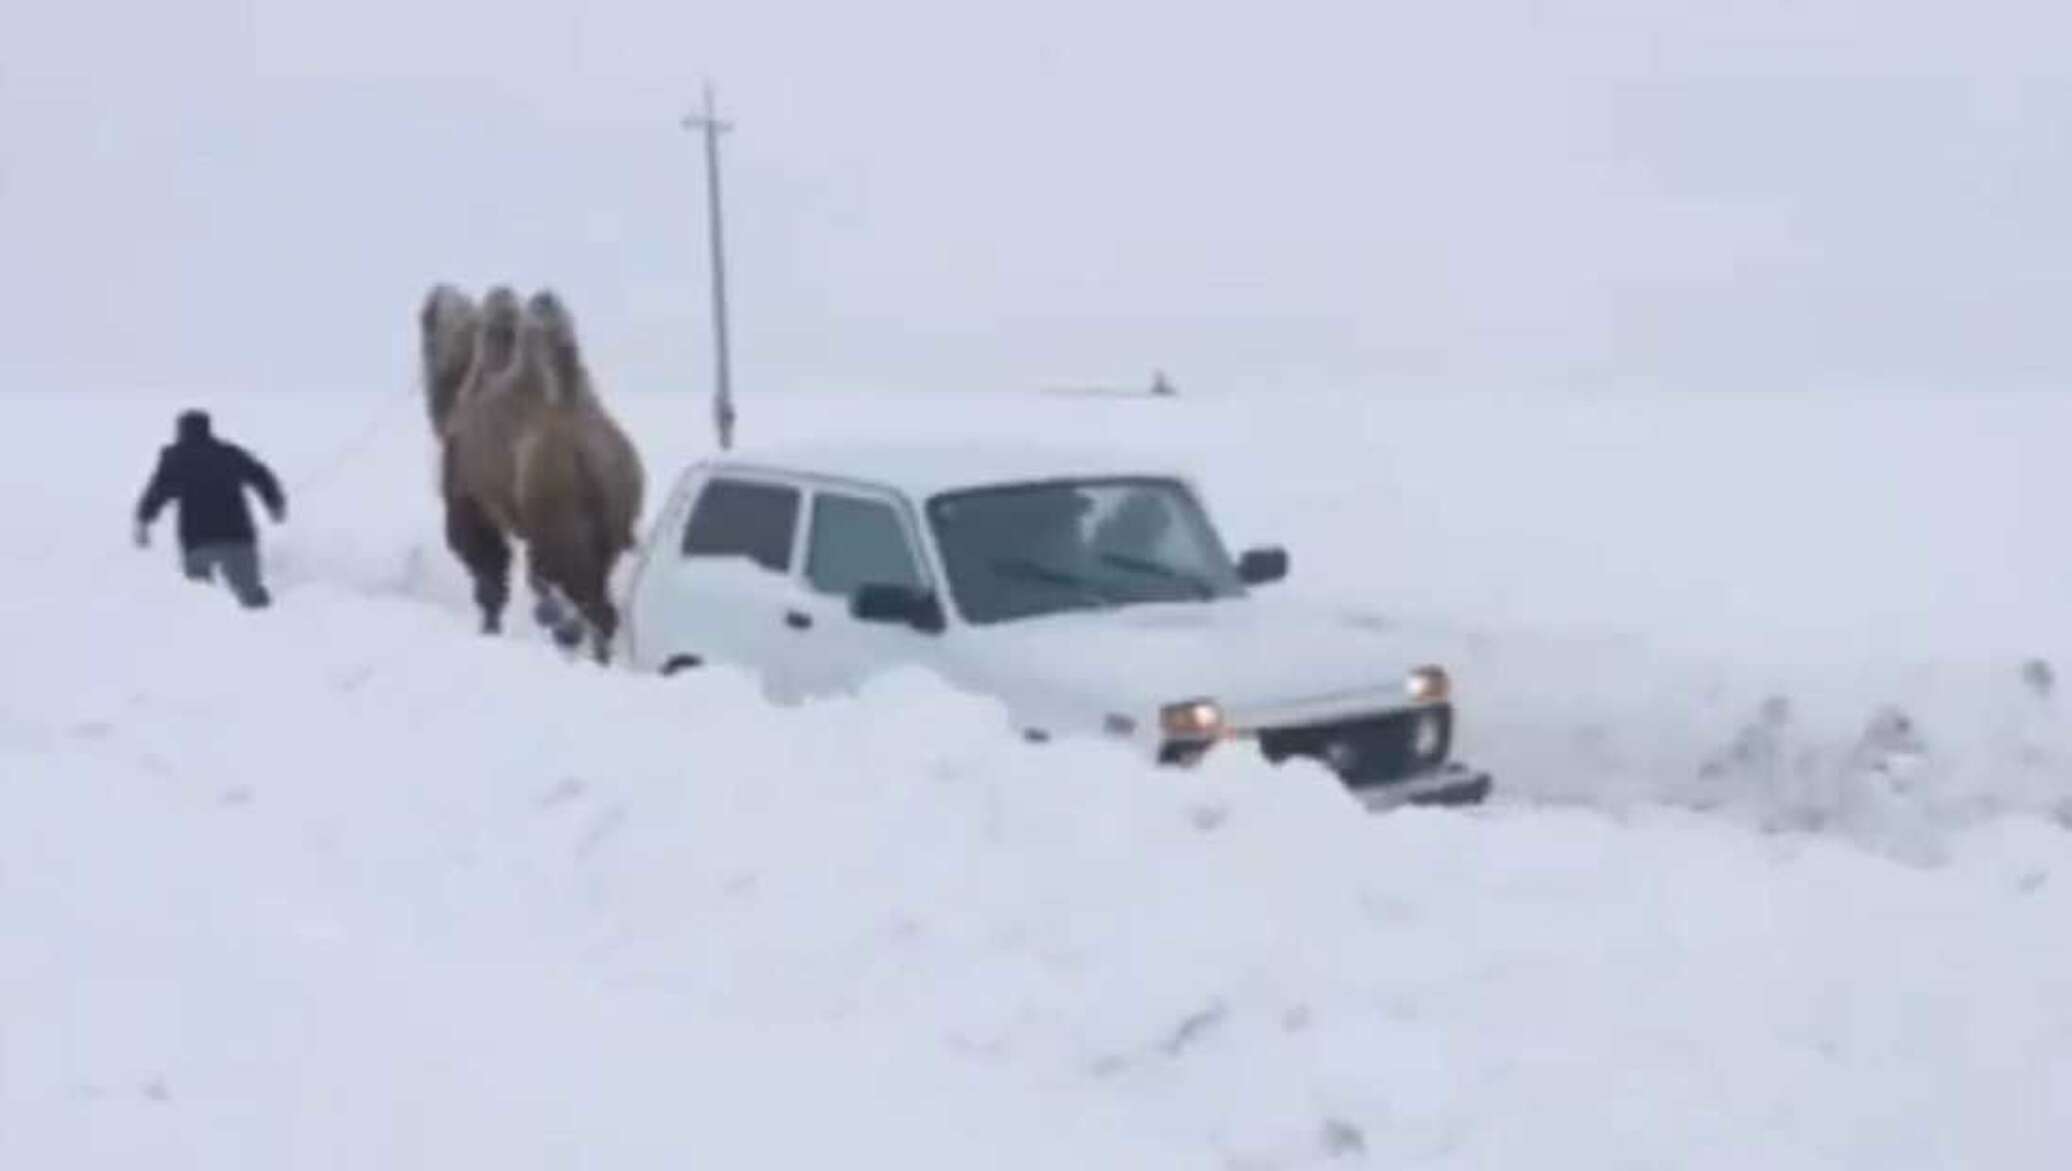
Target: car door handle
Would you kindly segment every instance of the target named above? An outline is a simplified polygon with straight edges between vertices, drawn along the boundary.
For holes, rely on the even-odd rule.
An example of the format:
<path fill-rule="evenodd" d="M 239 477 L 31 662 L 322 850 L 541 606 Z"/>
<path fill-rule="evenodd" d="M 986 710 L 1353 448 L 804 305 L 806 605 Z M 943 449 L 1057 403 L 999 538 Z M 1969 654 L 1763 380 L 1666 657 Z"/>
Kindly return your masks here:
<path fill-rule="evenodd" d="M 795 610 L 788 610 L 784 616 L 784 623 L 792 629 L 802 631 L 812 628 L 813 620 L 811 616 L 803 612 Z"/>

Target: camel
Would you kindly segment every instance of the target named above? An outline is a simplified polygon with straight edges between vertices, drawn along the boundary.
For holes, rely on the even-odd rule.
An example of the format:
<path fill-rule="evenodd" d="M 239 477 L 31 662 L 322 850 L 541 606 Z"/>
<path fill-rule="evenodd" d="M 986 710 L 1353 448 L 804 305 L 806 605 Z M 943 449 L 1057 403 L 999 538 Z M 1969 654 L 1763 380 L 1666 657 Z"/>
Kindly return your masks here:
<path fill-rule="evenodd" d="M 542 290 L 529 300 L 519 347 L 521 368 L 542 379 L 547 407 L 533 416 L 531 427 L 521 434 L 515 455 L 517 526 L 526 541 L 531 571 L 575 606 L 593 635 L 595 657 L 605 662 L 620 620 L 610 596 L 610 579 L 618 558 L 634 547 L 646 482 L 637 449 L 600 400 L 581 355 L 573 320 L 555 293 Z"/>
<path fill-rule="evenodd" d="M 608 592 L 612 568 L 633 543 L 645 485 L 638 452 L 604 406 L 582 359 L 573 319 L 557 295 L 543 289 L 523 304 L 508 286 L 491 290 L 478 307 L 457 290 L 441 284 L 429 293 L 420 314 L 428 410 L 441 443 L 441 483 L 448 544 L 470 572 L 485 634 L 499 633 L 508 599 L 512 540 L 523 543 L 536 618 L 567 649 L 579 645 L 587 627 L 596 661 L 607 662 L 620 619 Z"/>

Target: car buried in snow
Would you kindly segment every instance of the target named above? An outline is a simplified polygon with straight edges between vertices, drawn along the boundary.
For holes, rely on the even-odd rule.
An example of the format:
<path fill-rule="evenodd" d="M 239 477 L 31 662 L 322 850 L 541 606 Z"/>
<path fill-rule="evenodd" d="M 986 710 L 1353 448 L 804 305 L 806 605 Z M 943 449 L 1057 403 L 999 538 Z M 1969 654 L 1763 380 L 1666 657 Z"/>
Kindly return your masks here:
<path fill-rule="evenodd" d="M 752 670 L 772 694 L 786 699 L 851 690 L 875 672 L 913 664 L 1003 702 L 1023 736 L 1038 742 L 1075 734 L 1121 741 L 1160 763 L 1187 767 L 1213 751 L 1252 750 L 1275 762 L 1304 757 L 1324 763 L 1368 808 L 1481 802 L 1492 786 L 1488 775 L 1451 760 L 1455 710 L 1448 673 L 1434 664 L 1401 661 L 1387 634 L 1260 596 L 1262 588 L 1287 575 L 1288 554 L 1270 547 L 1232 558 L 1188 477 L 1101 455 L 938 448 L 863 447 L 709 458 L 684 470 L 655 520 L 628 580 L 621 651 L 636 669 L 669 673 L 714 662 Z"/>

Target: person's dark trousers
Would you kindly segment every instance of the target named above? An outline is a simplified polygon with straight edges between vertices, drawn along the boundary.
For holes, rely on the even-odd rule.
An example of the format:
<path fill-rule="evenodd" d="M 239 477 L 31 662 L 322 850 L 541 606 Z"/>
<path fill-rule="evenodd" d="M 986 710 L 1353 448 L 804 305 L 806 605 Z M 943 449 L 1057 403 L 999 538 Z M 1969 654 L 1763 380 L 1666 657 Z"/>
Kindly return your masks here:
<path fill-rule="evenodd" d="M 218 569 L 241 604 L 247 608 L 262 608 L 270 605 L 270 595 L 263 584 L 257 547 L 255 543 L 222 543 L 205 545 L 184 551 L 183 557 L 186 576 L 197 581 L 212 581 Z"/>

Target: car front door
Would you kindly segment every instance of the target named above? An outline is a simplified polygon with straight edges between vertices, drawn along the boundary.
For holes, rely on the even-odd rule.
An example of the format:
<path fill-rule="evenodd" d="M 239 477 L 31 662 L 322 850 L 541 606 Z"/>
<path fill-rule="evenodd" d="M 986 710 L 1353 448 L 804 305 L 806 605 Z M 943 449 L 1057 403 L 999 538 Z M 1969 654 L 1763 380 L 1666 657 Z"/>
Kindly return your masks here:
<path fill-rule="evenodd" d="M 792 637 L 784 653 L 786 677 L 811 694 L 852 690 L 869 675 L 903 663 L 933 664 L 943 637 L 904 625 L 860 622 L 850 615 L 851 600 L 864 586 L 898 586 L 930 594 L 936 589 L 921 554 L 910 511 L 896 495 L 874 489 L 824 486 L 812 491 L 801 571 L 790 607 Z"/>
<path fill-rule="evenodd" d="M 800 485 L 777 479 L 724 470 L 712 473 L 698 489 L 679 530 L 657 536 L 674 544 L 652 550 L 639 587 L 638 629 L 643 661 L 668 669 L 714 663 L 743 667 L 774 683 L 788 635 L 786 606 L 796 565 L 805 493 Z"/>

